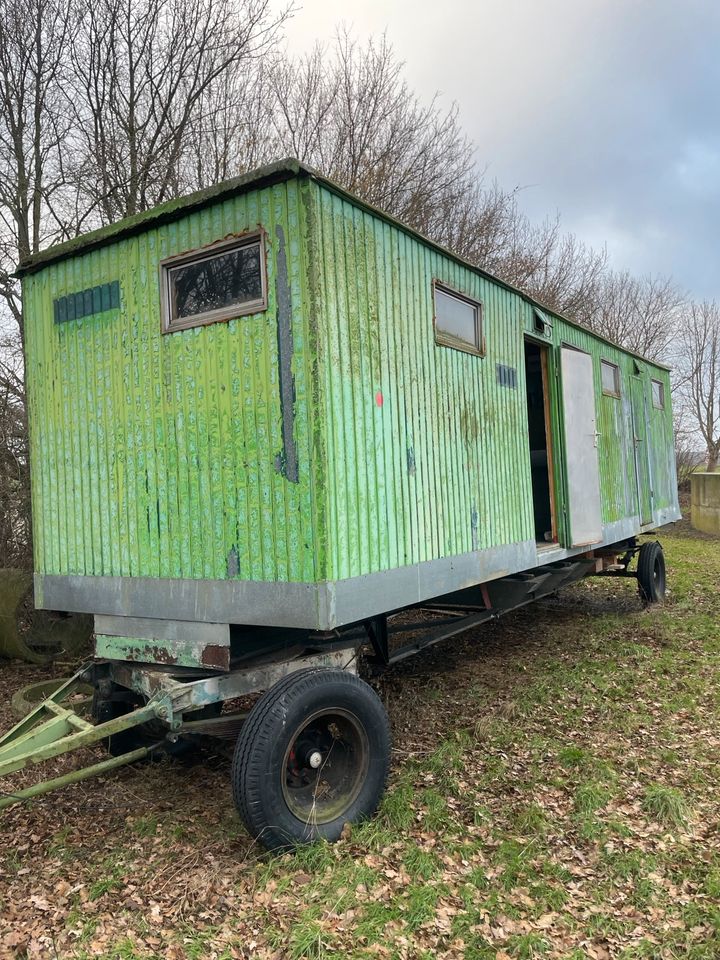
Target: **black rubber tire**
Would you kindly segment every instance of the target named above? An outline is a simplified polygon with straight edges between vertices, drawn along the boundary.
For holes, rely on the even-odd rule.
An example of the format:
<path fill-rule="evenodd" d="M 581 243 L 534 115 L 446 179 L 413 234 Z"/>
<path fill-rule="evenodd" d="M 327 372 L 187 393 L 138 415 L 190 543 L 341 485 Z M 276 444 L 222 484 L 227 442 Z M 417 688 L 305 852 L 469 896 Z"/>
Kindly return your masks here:
<path fill-rule="evenodd" d="M 251 836 L 269 850 L 290 848 L 319 839 L 338 840 L 345 824 L 368 819 L 375 812 L 385 789 L 389 768 L 391 745 L 390 723 L 382 703 L 371 687 L 354 675 L 338 669 L 311 668 L 289 675 L 267 691 L 250 712 L 236 743 L 231 772 L 234 803 Z M 333 710 L 345 711 L 358 724 L 366 740 L 365 773 L 354 797 L 338 816 L 328 822 L 312 823 L 299 819 L 288 804 L 285 791 L 287 754 L 295 735 L 306 720 L 326 710 L 329 716 Z"/>
<path fill-rule="evenodd" d="M 663 600 L 666 590 L 666 570 L 663 549 L 658 541 L 644 543 L 641 547 L 638 555 L 637 576 L 640 595 L 644 602 L 648 604 L 659 602 Z"/>

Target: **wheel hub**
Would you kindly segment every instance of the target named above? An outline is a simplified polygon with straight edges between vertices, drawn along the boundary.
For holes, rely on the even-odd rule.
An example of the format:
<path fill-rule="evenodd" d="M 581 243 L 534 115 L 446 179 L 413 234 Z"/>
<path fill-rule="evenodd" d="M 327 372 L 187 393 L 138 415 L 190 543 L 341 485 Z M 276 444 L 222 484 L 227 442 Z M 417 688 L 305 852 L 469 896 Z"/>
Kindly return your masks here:
<path fill-rule="evenodd" d="M 282 789 L 288 807 L 296 817 L 306 823 L 327 823 L 343 815 L 357 799 L 367 772 L 369 752 L 367 736 L 359 720 L 349 711 L 338 708 L 321 711 L 306 719 L 292 736 L 286 751 L 282 774 Z"/>

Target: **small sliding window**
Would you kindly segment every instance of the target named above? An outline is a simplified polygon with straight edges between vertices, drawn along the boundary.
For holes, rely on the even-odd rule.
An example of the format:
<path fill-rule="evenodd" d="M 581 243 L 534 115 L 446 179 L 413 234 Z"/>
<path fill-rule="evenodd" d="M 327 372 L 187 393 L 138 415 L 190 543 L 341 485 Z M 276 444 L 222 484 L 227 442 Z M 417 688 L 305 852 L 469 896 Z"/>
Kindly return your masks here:
<path fill-rule="evenodd" d="M 620 386 L 620 371 L 617 365 L 605 360 L 601 360 L 601 373 L 602 391 L 604 395 L 615 397 L 620 397 L 621 393 Z"/>
<path fill-rule="evenodd" d="M 221 243 L 167 259 L 161 263 L 161 278 L 163 329 L 166 333 L 235 318 L 265 310 L 267 303 L 264 246 L 262 233 L 255 233 L 239 239 Z"/>
<path fill-rule="evenodd" d="M 484 352 L 482 323 L 483 319 L 482 303 L 466 296 L 446 286 L 438 281 L 433 282 L 435 339 L 438 344 L 482 356 Z"/>
<path fill-rule="evenodd" d="M 652 402 L 654 407 L 658 409 L 665 409 L 665 388 L 663 382 L 658 380 L 652 379 L 651 381 L 652 395 Z"/>

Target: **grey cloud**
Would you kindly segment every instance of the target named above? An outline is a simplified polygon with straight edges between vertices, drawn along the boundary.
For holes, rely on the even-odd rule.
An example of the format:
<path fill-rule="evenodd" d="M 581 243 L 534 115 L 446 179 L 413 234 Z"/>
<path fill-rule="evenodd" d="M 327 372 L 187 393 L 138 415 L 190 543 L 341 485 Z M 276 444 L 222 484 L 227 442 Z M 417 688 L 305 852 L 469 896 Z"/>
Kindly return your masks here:
<path fill-rule="evenodd" d="M 523 186 L 519 203 L 534 219 L 561 212 L 565 226 L 593 244 L 606 244 L 613 264 L 641 273 L 670 273 L 694 295 L 720 297 L 717 233 L 720 213 L 720 3 L 709 0 L 546 0 L 541 4 L 527 0 L 446 0 L 441 6 L 426 0 L 398 0 L 390 5 L 368 0 L 343 5 L 342 14 L 361 37 L 387 29 L 388 37 L 406 63 L 410 80 L 425 96 L 440 88 L 447 101 L 457 100 L 465 128 L 478 146 L 478 161 L 503 187 Z M 338 9 L 327 0 L 309 0 L 291 30 L 291 49 L 306 48 L 314 37 L 329 37 Z"/>

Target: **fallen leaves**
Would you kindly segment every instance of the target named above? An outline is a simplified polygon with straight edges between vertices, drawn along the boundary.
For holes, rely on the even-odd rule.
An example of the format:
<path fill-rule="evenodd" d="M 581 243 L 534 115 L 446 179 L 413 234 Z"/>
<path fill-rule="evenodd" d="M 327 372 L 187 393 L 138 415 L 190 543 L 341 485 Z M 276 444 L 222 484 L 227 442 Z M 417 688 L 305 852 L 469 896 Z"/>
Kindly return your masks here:
<path fill-rule="evenodd" d="M 244 834 L 230 800 L 227 760 L 207 754 L 195 767 L 165 762 L 79 785 L 26 807 L 10 808 L 0 820 L 0 958 L 120 956 L 120 943 L 137 958 L 274 958 L 376 956 L 412 960 L 421 955 L 457 960 L 466 956 L 567 958 L 575 950 L 594 960 L 614 960 L 630 949 L 658 960 L 690 954 L 707 959 L 720 956 L 715 910 L 720 891 L 720 800 L 716 787 L 720 770 L 720 598 L 711 589 L 720 579 L 720 547 L 705 544 L 703 582 L 697 573 L 697 541 L 667 538 L 674 585 L 672 603 L 658 612 L 641 611 L 629 584 L 591 583 L 424 654 L 389 673 L 381 684 L 394 721 L 397 751 L 392 786 L 403 808 L 392 814 L 392 795 L 374 823 L 348 828 L 339 844 L 279 857 L 266 857 Z M 687 803 L 688 821 L 675 824 L 657 819 L 664 807 L 646 803 L 651 784 L 677 791 Z M 11 665 L 0 670 L 0 710 L 10 691 L 36 678 L 29 669 Z"/>

